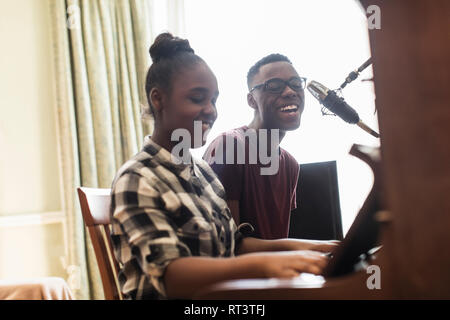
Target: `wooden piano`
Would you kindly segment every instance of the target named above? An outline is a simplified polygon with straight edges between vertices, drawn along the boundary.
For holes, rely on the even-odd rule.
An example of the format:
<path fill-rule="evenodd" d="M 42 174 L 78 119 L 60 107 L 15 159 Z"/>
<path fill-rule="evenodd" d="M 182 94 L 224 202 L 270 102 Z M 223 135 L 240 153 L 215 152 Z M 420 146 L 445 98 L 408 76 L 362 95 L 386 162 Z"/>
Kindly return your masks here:
<path fill-rule="evenodd" d="M 378 239 L 383 248 L 374 255 L 367 265 L 377 265 L 379 269 L 381 282 L 379 288 L 369 287 L 368 282 L 371 275 L 366 269 L 331 277 L 307 276 L 290 280 L 272 279 L 255 279 L 222 282 L 205 289 L 197 295 L 196 299 L 247 299 L 251 300 L 274 299 L 450 299 L 450 64 L 450 0 L 425 1 L 421 0 L 361 0 L 362 6 L 377 5 L 381 10 L 381 29 L 369 30 L 370 41 L 373 63 L 375 89 L 381 139 L 381 159 L 378 172 L 374 172 L 379 182 L 372 191 L 379 191 L 378 206 L 367 206 L 380 221 Z"/>

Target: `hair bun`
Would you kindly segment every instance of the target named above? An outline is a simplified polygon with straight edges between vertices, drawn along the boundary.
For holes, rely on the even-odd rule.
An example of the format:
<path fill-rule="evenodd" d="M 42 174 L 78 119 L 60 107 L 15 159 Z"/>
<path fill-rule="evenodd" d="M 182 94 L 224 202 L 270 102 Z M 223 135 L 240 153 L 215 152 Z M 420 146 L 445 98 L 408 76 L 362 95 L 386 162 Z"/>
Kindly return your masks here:
<path fill-rule="evenodd" d="M 163 33 L 158 35 L 153 44 L 150 48 L 149 51 L 153 63 L 157 62 L 163 58 L 170 58 L 174 56 L 179 53 L 184 52 L 194 53 L 194 50 L 190 46 L 189 41 L 176 37 L 169 33 Z"/>

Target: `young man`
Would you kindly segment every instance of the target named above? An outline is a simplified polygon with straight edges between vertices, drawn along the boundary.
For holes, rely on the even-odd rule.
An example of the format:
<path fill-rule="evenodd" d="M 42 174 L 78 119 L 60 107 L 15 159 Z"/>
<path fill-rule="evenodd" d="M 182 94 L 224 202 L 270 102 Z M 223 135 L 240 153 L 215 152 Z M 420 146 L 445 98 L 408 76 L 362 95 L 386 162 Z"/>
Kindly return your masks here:
<path fill-rule="evenodd" d="M 249 92 L 247 96 L 248 105 L 254 110 L 254 117 L 250 124 L 224 133 L 215 139 L 209 146 L 205 153 L 204 158 L 210 165 L 216 173 L 224 186 L 227 196 L 227 203 L 237 224 L 250 223 L 254 228 L 253 236 L 268 239 L 286 238 L 288 234 L 290 215 L 291 211 L 296 208 L 296 190 L 299 168 L 297 161 L 285 150 L 278 146 L 287 131 L 295 130 L 299 127 L 301 115 L 304 108 L 304 91 L 306 79 L 299 76 L 289 59 L 285 56 L 278 54 L 272 54 L 263 58 L 250 68 L 247 77 L 247 81 Z M 267 163 L 263 158 L 265 150 L 270 150 L 271 168 L 277 170 L 267 170 Z M 245 161 L 238 161 L 239 150 L 245 150 Z M 257 162 L 251 160 L 257 153 Z"/>

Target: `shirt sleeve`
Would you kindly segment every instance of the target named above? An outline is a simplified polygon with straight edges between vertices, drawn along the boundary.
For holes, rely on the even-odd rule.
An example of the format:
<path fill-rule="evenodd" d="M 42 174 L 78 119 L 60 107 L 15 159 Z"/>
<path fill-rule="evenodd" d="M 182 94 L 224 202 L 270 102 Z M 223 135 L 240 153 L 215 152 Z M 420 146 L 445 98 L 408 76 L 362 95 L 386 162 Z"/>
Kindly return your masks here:
<path fill-rule="evenodd" d="M 226 200 L 240 200 L 242 192 L 244 169 L 244 164 L 238 163 L 237 153 L 239 140 L 235 138 L 231 138 L 225 135 L 221 135 L 214 140 L 208 147 L 203 157 L 203 158 L 210 166 L 218 177 L 224 188 L 226 193 Z M 232 155 L 230 147 L 234 152 Z M 234 141 L 231 146 L 230 141 Z"/>
<path fill-rule="evenodd" d="M 119 247 L 115 247 L 115 253 L 119 261 L 128 261 L 135 260 L 154 286 L 162 295 L 166 296 L 166 292 L 163 279 L 165 269 L 170 262 L 177 258 L 192 255 L 188 247 L 178 238 L 167 213 L 161 207 L 162 198 L 158 191 L 151 187 L 145 178 L 135 173 L 127 173 L 118 178 L 112 190 L 112 220 L 113 234 L 124 242 Z"/>

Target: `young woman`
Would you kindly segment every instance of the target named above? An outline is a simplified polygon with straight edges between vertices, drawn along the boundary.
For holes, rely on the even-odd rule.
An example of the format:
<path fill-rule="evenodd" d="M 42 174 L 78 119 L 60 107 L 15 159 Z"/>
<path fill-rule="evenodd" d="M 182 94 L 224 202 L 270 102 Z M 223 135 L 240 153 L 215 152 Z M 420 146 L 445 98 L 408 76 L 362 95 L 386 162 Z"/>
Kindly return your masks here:
<path fill-rule="evenodd" d="M 150 110 L 155 120 L 153 135 L 146 138 L 142 151 L 122 166 L 115 178 L 112 189 L 112 237 L 116 256 L 122 265 L 119 277 L 122 293 L 129 299 L 148 299 L 191 298 L 200 288 L 218 281 L 244 278 L 293 277 L 303 272 L 320 274 L 328 259 L 322 252 L 329 252 L 337 243 L 294 240 L 262 240 L 244 236 L 243 229 L 237 227 L 226 204 L 223 186 L 206 162 L 192 158 L 190 162 L 181 162 L 173 152 L 178 142 L 172 140 L 172 133 L 178 129 L 184 129 L 192 138 L 190 146 L 198 147 L 193 138 L 201 126 L 202 144 L 204 136 L 212 126 L 217 116 L 216 103 L 219 92 L 216 78 L 205 62 L 195 54 L 188 42 L 166 33 L 158 36 L 149 51 L 153 62 L 147 74 L 146 89 Z"/>

